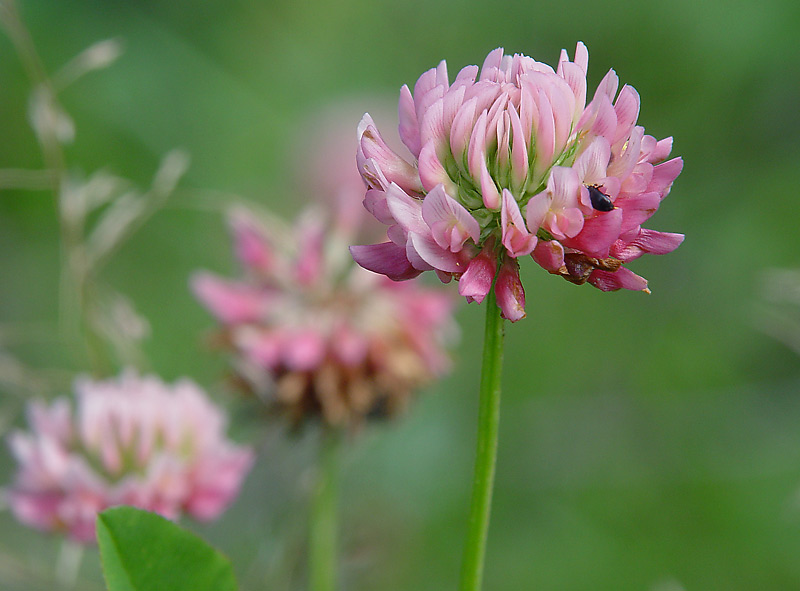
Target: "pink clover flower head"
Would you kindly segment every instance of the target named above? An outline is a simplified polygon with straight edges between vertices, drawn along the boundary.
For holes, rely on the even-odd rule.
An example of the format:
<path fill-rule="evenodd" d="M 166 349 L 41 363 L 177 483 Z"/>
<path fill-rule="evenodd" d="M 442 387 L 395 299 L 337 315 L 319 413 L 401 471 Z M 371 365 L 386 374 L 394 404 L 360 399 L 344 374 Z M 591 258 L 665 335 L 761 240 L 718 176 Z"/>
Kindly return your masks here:
<path fill-rule="evenodd" d="M 84 543 L 95 542 L 95 515 L 108 507 L 125 504 L 156 512 L 170 519 L 176 519 L 184 513 L 203 521 L 216 519 L 235 497 L 253 461 L 252 450 L 234 444 L 225 437 L 226 417 L 193 382 L 183 379 L 170 386 L 153 376 L 139 376 L 129 370 L 113 380 L 97 381 L 84 377 L 75 381 L 75 403 L 62 396 L 51 403 L 33 402 L 28 407 L 29 430 L 13 432 L 9 438 L 11 450 L 19 465 L 15 480 L 9 492 L 10 507 L 17 518 L 27 525 L 49 532 L 63 532 L 72 539 Z"/>
<path fill-rule="evenodd" d="M 248 392 L 264 400 L 269 408 L 286 414 L 295 426 L 315 416 L 332 425 L 357 427 L 366 418 L 390 415 L 404 408 L 413 391 L 447 370 L 449 362 L 444 346 L 453 332 L 452 297 L 423 287 L 416 281 L 400 284 L 356 266 L 345 249 L 358 229 L 349 221 L 341 225 L 340 207 L 350 207 L 343 198 L 326 214 L 319 210 L 307 210 L 292 226 L 243 208 L 231 210 L 229 218 L 234 244 L 239 245 L 245 232 L 250 249 L 235 248 L 243 272 L 237 279 L 225 279 L 207 272 L 197 272 L 190 281 L 195 295 L 220 323 L 219 341 L 232 352 L 235 381 Z M 441 240 L 457 242 L 461 234 L 473 232 L 475 224 L 463 228 L 444 202 L 430 201 L 428 208 L 447 222 L 436 228 Z M 351 200 L 359 201 L 363 187 L 350 193 Z M 263 260 L 272 261 L 269 266 L 257 263 Z"/>
<path fill-rule="evenodd" d="M 518 278 L 516 259 L 529 255 L 543 268 L 576 284 L 588 283 L 604 291 L 627 289 L 647 291 L 647 281 L 622 266 L 644 254 L 666 254 L 679 246 L 684 235 L 643 229 L 641 225 L 655 213 L 682 168 L 681 158 L 668 159 L 673 139 L 656 140 L 637 125 L 640 104 L 638 92 L 626 85 L 618 92 L 618 77 L 610 69 L 587 104 L 588 50 L 578 42 L 573 61 L 564 50 L 555 69 L 522 54 L 506 55 L 501 47 L 489 53 L 482 66 L 465 66 L 451 83 L 445 62 L 423 74 L 412 88 L 401 88 L 399 110 L 399 135 L 411 157 L 403 157 L 387 145 L 368 113 L 357 128 L 360 140 L 356 160 L 367 190 L 363 205 L 388 228 L 386 243 L 350 247 L 354 259 L 362 266 L 399 282 L 433 269 L 442 281 L 467 280 L 468 285 L 458 291 L 472 302 L 484 299 L 487 268 L 500 269 L 494 290 L 505 317 L 514 320 L 524 317 L 524 292 Z M 495 258 L 490 268 L 486 258 Z"/>

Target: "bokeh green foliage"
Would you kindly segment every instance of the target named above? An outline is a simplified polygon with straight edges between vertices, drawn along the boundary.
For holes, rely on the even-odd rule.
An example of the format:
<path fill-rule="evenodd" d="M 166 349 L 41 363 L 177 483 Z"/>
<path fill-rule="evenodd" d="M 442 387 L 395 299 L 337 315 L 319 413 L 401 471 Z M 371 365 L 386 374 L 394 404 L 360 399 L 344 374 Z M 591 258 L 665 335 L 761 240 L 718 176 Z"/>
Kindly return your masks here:
<path fill-rule="evenodd" d="M 642 95 L 640 122 L 655 137 L 675 136 L 674 154 L 683 156 L 686 167 L 650 227 L 686 233 L 686 241 L 673 255 L 638 259 L 630 268 L 648 278 L 654 294 L 605 294 L 550 277 L 530 261 L 523 269 L 529 318 L 509 327 L 496 494 L 485 581 L 491 591 L 530 589 L 783 591 L 800 587 L 800 363 L 794 353 L 760 332 L 757 305 L 766 268 L 799 266 L 800 57 L 797 41 L 800 6 L 795 0 L 677 1 L 671 3 L 474 1 L 209 1 L 29 0 L 21 8 L 45 63 L 52 71 L 92 42 L 106 37 L 122 37 L 126 52 L 112 68 L 83 79 L 61 97 L 76 123 L 77 139 L 67 152 L 71 164 L 88 173 L 104 166 L 145 186 L 161 155 L 177 145 L 192 154 L 192 164 L 179 194 L 124 247 L 103 278 L 132 299 L 154 329 L 146 347 L 153 369 L 168 379 L 185 374 L 210 387 L 224 374 L 224 360 L 203 346 L 202 334 L 213 324 L 187 292 L 187 276 L 199 267 L 232 274 L 234 261 L 219 213 L 235 193 L 293 217 L 307 197 L 297 190 L 296 156 L 309 151 L 315 139 L 306 122 L 332 102 L 350 104 L 355 113 L 391 104 L 400 86 L 446 58 L 452 75 L 463 65 L 477 63 L 497 45 L 555 64 L 560 49 L 584 40 L 590 51 L 590 89 L 611 66 Z M 369 429 L 354 445 L 343 479 L 344 573 L 346 589 L 437 590 L 455 587 L 467 506 L 474 437 L 482 309 L 463 304 L 457 313 L 463 329 L 452 376 L 432 388 L 400 425 Z M 241 498 L 222 522 L 202 532 L 232 557 L 243 588 L 302 589 L 303 475 L 309 461 L 309 441 L 272 435 Z M 0 197 L 0 324 L 35 328 L 53 337 L 15 340 L 12 350 L 32 367 L 81 367 L 81 360 L 56 341 L 58 244 L 52 197 L 45 192 L 5 191 Z M 0 37 L 0 168 L 36 167 L 42 163 L 25 117 L 28 85 L 9 41 Z M 0 552 L 8 548 L 21 529 L 3 514 Z M 12 468 L 5 456 L 0 466 L 7 482 Z"/>

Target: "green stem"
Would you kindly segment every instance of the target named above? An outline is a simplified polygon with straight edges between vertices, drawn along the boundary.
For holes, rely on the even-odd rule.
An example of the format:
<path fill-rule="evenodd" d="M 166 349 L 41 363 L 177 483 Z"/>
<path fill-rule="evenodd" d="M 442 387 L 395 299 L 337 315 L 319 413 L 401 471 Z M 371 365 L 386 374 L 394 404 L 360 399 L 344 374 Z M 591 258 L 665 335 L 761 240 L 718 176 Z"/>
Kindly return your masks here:
<path fill-rule="evenodd" d="M 490 518 L 491 501 L 495 470 L 499 423 L 504 324 L 492 288 L 486 298 L 486 318 L 480 388 L 480 399 L 476 456 L 468 531 L 463 556 L 460 591 L 480 591 L 482 582 L 485 550 Z"/>
<path fill-rule="evenodd" d="M 337 513 L 340 434 L 333 428 L 324 428 L 321 434 L 318 473 L 312 500 L 309 547 L 309 587 L 311 591 L 335 591 L 337 575 Z"/>

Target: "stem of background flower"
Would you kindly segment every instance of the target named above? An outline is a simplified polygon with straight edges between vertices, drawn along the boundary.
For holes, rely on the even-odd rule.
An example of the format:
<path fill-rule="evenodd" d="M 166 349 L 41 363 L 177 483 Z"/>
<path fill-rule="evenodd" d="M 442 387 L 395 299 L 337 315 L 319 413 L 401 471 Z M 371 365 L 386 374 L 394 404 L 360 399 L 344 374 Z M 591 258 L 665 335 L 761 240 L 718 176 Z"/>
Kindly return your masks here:
<path fill-rule="evenodd" d="M 70 540 L 66 539 L 62 541 L 55 567 L 55 577 L 58 585 L 58 589 L 65 591 L 70 591 L 75 589 L 80 568 L 83 556 L 83 546 Z"/>
<path fill-rule="evenodd" d="M 319 462 L 311 509 L 309 545 L 309 591 L 335 591 L 337 579 L 337 514 L 340 441 L 341 435 L 335 428 L 323 427 L 320 439 Z"/>
<path fill-rule="evenodd" d="M 460 591 L 480 591 L 482 582 L 485 550 L 490 519 L 491 502 L 495 470 L 499 421 L 504 329 L 504 322 L 492 288 L 486 298 L 486 316 L 483 357 L 481 373 L 477 444 L 471 504 L 467 536 L 463 554 Z"/>
<path fill-rule="evenodd" d="M 94 373 L 99 376 L 110 373 L 111 363 L 105 350 L 103 340 L 91 323 L 89 271 L 86 267 L 86 258 L 81 227 L 64 214 L 63 200 L 63 187 L 68 177 L 66 158 L 54 124 L 50 124 L 35 130 L 41 148 L 43 159 L 48 170 L 60 227 L 61 267 L 59 320 L 70 344 L 82 341 Z M 57 94 L 36 49 L 33 39 L 21 18 L 15 0 L 0 0 L 0 24 L 7 32 L 24 67 L 34 92 L 44 92 L 55 105 Z"/>

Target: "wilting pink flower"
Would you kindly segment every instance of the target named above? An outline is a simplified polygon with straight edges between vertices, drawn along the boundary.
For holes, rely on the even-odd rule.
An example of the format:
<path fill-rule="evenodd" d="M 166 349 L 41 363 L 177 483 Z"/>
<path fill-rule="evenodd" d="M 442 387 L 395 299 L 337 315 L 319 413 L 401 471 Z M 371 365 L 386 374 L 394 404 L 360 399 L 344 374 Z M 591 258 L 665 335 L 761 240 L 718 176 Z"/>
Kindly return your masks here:
<path fill-rule="evenodd" d="M 133 505 L 175 519 L 184 513 L 200 520 L 214 520 L 235 497 L 253 459 L 250 449 L 237 446 L 225 438 L 226 417 L 193 382 L 182 380 L 170 386 L 153 376 L 140 377 L 128 371 L 116 379 L 101 381 L 82 378 L 75 382 L 75 404 L 61 397 L 51 404 L 32 402 L 28 409 L 30 431 L 16 431 L 10 437 L 11 450 L 20 466 L 9 495 L 11 509 L 19 520 L 26 524 L 45 531 L 63 531 L 72 539 L 87 543 L 95 540 L 95 519 L 98 512 L 115 505 Z"/>
<path fill-rule="evenodd" d="M 388 147 L 368 113 L 359 125 L 358 169 L 367 185 L 364 206 L 388 228 L 388 242 L 350 248 L 354 258 L 361 266 L 399 281 L 413 277 L 433 269 L 442 281 L 468 280 L 468 287 L 458 290 L 471 301 L 482 301 L 486 290 L 485 271 L 491 267 L 500 269 L 495 289 L 505 317 L 514 320 L 524 317 L 524 296 L 516 262 L 508 262 L 529 254 L 546 270 L 579 284 L 587 282 L 605 291 L 623 288 L 647 291 L 647 281 L 621 266 L 643 254 L 671 253 L 683 240 L 683 235 L 643 229 L 640 225 L 653 215 L 683 166 L 680 157 L 665 161 L 671 150 L 672 138 L 657 141 L 638 126 L 639 95 L 627 84 L 617 94 L 618 78 L 612 69 L 607 73 L 587 106 L 588 49 L 578 42 L 573 62 L 563 50 L 556 69 L 523 55 L 505 56 L 501 47 L 489 53 L 481 69 L 468 65 L 450 83 L 445 62 L 421 75 L 412 92 L 406 85 L 401 89 L 399 105 L 399 134 L 413 159 L 407 160 Z"/>
<path fill-rule="evenodd" d="M 346 245 L 352 243 L 353 219 L 342 220 L 337 207 L 347 207 L 348 199 L 341 199 L 327 215 L 309 209 L 292 227 L 244 209 L 233 210 L 228 218 L 244 276 L 232 281 L 204 271 L 194 275 L 191 282 L 194 293 L 221 324 L 221 341 L 233 351 L 236 377 L 246 388 L 288 414 L 295 424 L 316 414 L 332 425 L 356 425 L 368 416 L 390 414 L 402 408 L 413 391 L 448 368 L 448 359 L 443 347 L 447 336 L 452 332 L 451 297 L 413 282 L 399 284 L 358 267 L 347 254 Z M 462 231 L 456 222 L 440 228 L 442 234 L 455 235 Z M 360 191 L 349 194 L 349 202 L 360 200 Z M 240 244 L 248 242 L 247 257 Z M 257 263 L 268 259 L 269 265 Z"/>

